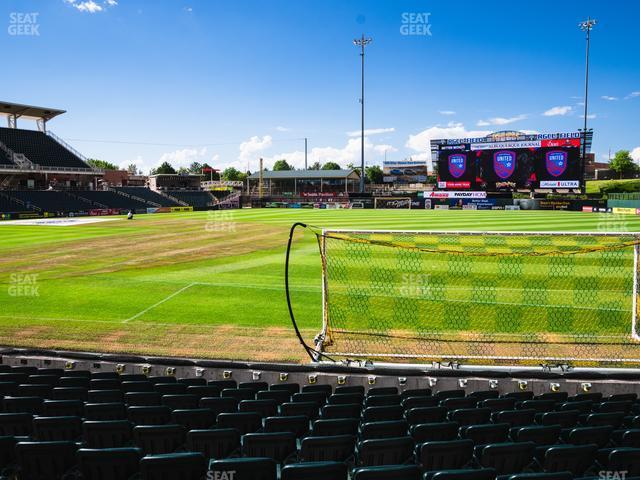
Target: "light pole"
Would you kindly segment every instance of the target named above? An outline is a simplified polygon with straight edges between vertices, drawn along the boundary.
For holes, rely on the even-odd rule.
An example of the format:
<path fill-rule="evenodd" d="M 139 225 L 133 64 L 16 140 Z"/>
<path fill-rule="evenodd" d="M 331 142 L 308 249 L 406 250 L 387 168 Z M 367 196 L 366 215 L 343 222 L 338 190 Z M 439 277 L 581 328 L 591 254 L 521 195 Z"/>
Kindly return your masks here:
<path fill-rule="evenodd" d="M 353 40 L 354 45 L 361 48 L 361 96 L 360 100 L 361 106 L 361 161 L 360 184 L 360 193 L 364 193 L 365 189 L 365 174 L 364 151 L 364 74 L 365 46 L 372 42 L 372 38 L 365 38 L 363 33 L 361 38 Z"/>
<path fill-rule="evenodd" d="M 590 38 L 590 32 L 597 22 L 597 20 L 588 17 L 588 19 L 578 24 L 581 30 L 586 32 L 586 51 L 585 74 L 584 112 L 584 123 L 582 135 L 583 135 L 582 152 L 582 175 L 584 178 L 584 171 L 586 163 L 586 146 L 588 129 L 587 131 L 588 109 L 588 95 L 589 73 L 589 60 Z"/>

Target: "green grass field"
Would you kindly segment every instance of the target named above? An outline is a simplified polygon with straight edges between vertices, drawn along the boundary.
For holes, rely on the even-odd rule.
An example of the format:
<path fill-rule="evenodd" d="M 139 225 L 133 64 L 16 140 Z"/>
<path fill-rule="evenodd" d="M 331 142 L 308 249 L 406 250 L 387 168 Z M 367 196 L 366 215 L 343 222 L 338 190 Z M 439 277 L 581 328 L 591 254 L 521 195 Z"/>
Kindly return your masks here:
<path fill-rule="evenodd" d="M 293 333 L 286 306 L 284 290 L 284 254 L 290 225 L 297 220 L 324 227 L 420 230 L 591 231 L 613 228 L 640 232 L 640 218 L 633 216 L 617 217 L 577 212 L 485 211 L 269 210 L 245 210 L 180 214 L 139 215 L 132 221 L 121 219 L 100 223 L 64 227 L 0 225 L 0 334 L 4 345 L 197 357 L 282 361 L 305 361 L 305 356 Z M 296 314 L 305 337 L 312 338 L 321 327 L 321 269 L 315 236 L 308 232 L 297 237 L 292 260 L 292 292 Z M 33 285 L 35 290 L 15 287 Z"/>

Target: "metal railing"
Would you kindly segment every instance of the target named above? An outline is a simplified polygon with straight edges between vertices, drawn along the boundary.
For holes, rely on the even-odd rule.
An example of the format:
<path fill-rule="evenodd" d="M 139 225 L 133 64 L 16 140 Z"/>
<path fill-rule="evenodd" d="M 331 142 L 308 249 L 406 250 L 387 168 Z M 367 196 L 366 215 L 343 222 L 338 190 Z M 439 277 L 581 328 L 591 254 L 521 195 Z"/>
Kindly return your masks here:
<path fill-rule="evenodd" d="M 84 162 L 87 163 L 87 158 L 73 147 L 61 138 L 51 131 L 47 130 L 46 134 L 49 136 L 55 141 L 60 144 L 66 149 L 70 151 Z"/>

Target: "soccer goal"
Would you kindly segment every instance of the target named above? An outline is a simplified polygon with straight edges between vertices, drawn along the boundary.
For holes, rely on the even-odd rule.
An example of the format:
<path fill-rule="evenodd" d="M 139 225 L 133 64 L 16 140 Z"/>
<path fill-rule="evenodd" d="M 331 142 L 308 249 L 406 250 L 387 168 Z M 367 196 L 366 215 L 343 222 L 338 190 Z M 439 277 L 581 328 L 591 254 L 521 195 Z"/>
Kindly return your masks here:
<path fill-rule="evenodd" d="M 374 209 L 411 209 L 411 197 L 374 197 Z"/>
<path fill-rule="evenodd" d="M 640 233 L 543 233 L 314 230 L 318 241 L 322 263 L 323 321 L 315 349 L 335 357 L 404 361 L 450 362 L 513 365 L 568 364 L 586 366 L 607 366 L 640 365 L 640 330 L 638 326 L 638 264 Z"/>

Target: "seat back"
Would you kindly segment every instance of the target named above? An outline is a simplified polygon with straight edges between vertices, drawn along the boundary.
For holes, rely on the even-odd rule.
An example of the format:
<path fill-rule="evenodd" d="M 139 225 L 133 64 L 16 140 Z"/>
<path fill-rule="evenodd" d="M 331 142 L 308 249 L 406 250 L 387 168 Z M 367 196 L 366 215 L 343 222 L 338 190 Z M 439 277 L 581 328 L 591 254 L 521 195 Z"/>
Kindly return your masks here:
<path fill-rule="evenodd" d="M 512 474 L 519 473 L 533 461 L 535 446 L 534 442 L 519 442 L 515 443 L 499 443 L 486 445 L 481 450 L 479 456 L 479 462 L 484 467 L 495 469 L 498 475 Z"/>
<path fill-rule="evenodd" d="M 240 449 L 240 431 L 230 428 L 221 429 L 192 430 L 187 433 L 186 444 L 188 450 L 202 453 L 206 458 L 215 459 L 222 459 L 227 457 Z"/>
<path fill-rule="evenodd" d="M 133 430 L 133 438 L 136 446 L 142 449 L 145 455 L 154 455 L 174 452 L 185 443 L 185 429 L 180 425 L 153 425 L 151 426 L 136 426 Z"/>
<path fill-rule="evenodd" d="M 281 464 L 289 455 L 296 451 L 296 439 L 295 434 L 288 432 L 278 432 L 276 433 L 250 433 L 243 435 L 241 440 L 243 456 L 252 457 L 261 457 L 270 458 Z"/>
<path fill-rule="evenodd" d="M 127 447 L 132 439 L 132 427 L 130 422 L 126 420 L 115 420 L 113 421 L 85 421 L 82 426 L 83 430 L 83 437 L 85 446 L 90 449 L 113 448 Z"/>
<path fill-rule="evenodd" d="M 312 436 L 302 439 L 300 447 L 300 456 L 301 460 L 306 462 L 331 461 L 338 461 L 343 462 L 353 455 L 355 445 L 356 437 L 352 435 L 337 435 L 333 436 Z"/>
<path fill-rule="evenodd" d="M 413 439 L 407 436 L 387 438 L 364 440 L 359 443 L 357 447 L 357 464 L 360 466 L 396 465 L 404 463 L 411 458 L 414 445 Z"/>
<path fill-rule="evenodd" d="M 19 442 L 16 446 L 16 454 L 21 473 L 20 480 L 46 480 L 58 478 L 70 470 L 76 463 L 76 446 L 74 442 L 62 441 L 54 441 L 52 442 Z"/>
<path fill-rule="evenodd" d="M 178 453 L 155 455 L 148 455 L 142 458 L 140 462 L 140 472 L 143 480 L 201 480 L 205 474 L 207 465 L 203 454 L 192 452 L 182 452 Z"/>
<path fill-rule="evenodd" d="M 110 448 L 92 449 L 84 448 L 79 450 L 77 454 L 80 471 L 85 479 L 100 480 L 115 480 L 128 479 L 137 473 L 139 469 L 139 462 L 142 455 L 140 450 L 136 448 Z"/>
<path fill-rule="evenodd" d="M 416 447 L 417 460 L 422 466 L 424 471 L 452 469 L 457 469 L 465 467 L 471 461 L 473 453 L 473 441 L 468 439 L 463 440 L 441 441 L 428 442 L 421 444 Z"/>

